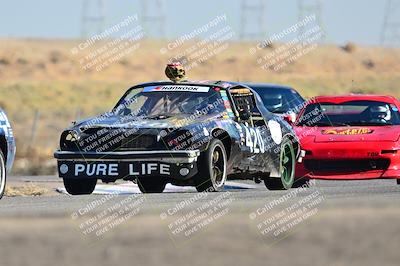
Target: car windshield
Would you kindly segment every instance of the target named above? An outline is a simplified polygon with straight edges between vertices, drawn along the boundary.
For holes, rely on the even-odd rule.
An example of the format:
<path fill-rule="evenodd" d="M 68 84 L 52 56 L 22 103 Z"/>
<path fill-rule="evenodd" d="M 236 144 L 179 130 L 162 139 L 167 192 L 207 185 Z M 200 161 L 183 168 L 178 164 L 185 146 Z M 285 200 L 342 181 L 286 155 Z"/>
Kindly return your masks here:
<path fill-rule="evenodd" d="M 202 86 L 178 85 L 165 85 L 161 86 L 150 86 L 142 88 L 132 89 L 124 98 L 120 100 L 119 104 L 116 108 L 117 114 L 140 116 L 144 118 L 158 118 L 162 119 L 167 117 L 185 114 L 210 115 L 223 114 L 225 110 L 224 102 L 218 89 L 214 90 L 213 88 Z"/>
<path fill-rule="evenodd" d="M 273 89 L 253 87 L 260 96 L 266 108 L 271 112 L 280 114 L 285 113 L 292 111 L 296 113 L 298 112 L 299 106 L 301 106 L 304 101 L 302 97 L 298 93 L 293 90 L 289 89 Z"/>
<path fill-rule="evenodd" d="M 305 126 L 374 126 L 400 125 L 400 116 L 398 108 L 393 104 L 384 102 L 370 101 L 350 101 L 339 104 L 329 103 L 317 103 L 308 105 L 299 119 L 298 125 Z"/>

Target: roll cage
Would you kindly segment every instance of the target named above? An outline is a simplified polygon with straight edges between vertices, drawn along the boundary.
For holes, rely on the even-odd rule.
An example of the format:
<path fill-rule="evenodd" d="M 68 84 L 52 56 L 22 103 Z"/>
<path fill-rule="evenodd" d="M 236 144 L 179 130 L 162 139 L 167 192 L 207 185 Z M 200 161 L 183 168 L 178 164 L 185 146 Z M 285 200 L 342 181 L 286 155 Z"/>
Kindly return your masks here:
<path fill-rule="evenodd" d="M 132 90 L 141 88 L 149 86 L 160 86 L 175 85 L 198 86 L 211 87 L 218 88 L 221 90 L 225 90 L 229 99 L 232 104 L 232 110 L 235 116 L 235 120 L 240 121 L 239 114 L 239 110 L 242 109 L 248 110 L 250 113 L 250 118 L 248 122 L 256 126 L 261 125 L 259 126 L 266 125 L 262 113 L 264 112 L 268 112 L 266 108 L 264 108 L 263 112 L 259 109 L 263 107 L 259 101 L 256 97 L 258 96 L 256 92 L 248 86 L 243 84 L 235 84 L 227 82 L 218 81 L 214 83 L 207 83 L 189 82 L 191 81 L 175 83 L 166 81 L 164 82 L 156 82 L 144 83 L 136 85 L 128 89 L 123 95 L 111 111 L 115 111 L 123 102 L 126 97 Z"/>

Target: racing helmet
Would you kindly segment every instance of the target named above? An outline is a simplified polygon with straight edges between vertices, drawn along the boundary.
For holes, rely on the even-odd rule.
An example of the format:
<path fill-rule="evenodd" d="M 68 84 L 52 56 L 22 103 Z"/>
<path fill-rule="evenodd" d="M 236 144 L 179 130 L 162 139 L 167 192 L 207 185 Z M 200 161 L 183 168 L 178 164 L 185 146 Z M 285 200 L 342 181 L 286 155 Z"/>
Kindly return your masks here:
<path fill-rule="evenodd" d="M 268 110 L 273 111 L 277 110 L 283 107 L 283 98 L 281 94 L 264 94 L 264 99 L 263 99 Z"/>
<path fill-rule="evenodd" d="M 377 105 L 379 106 L 374 106 L 370 108 L 370 118 L 374 121 L 386 122 L 391 120 L 391 112 L 388 106 L 386 105 Z"/>
<path fill-rule="evenodd" d="M 176 82 L 183 80 L 185 77 L 185 70 L 180 62 L 173 62 L 175 63 L 167 64 L 165 71 L 166 76 L 171 80 L 171 81 Z"/>

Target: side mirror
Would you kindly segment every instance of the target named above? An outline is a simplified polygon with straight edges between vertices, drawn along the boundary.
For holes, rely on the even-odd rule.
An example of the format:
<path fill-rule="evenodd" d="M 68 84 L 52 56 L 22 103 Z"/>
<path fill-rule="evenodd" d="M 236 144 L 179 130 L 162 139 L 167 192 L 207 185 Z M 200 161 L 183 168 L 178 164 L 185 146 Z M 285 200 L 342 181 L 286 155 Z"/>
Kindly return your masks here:
<path fill-rule="evenodd" d="M 292 125 L 293 124 L 296 122 L 297 117 L 295 113 L 288 113 L 290 114 L 285 114 L 283 117 L 283 119 L 287 122 Z"/>
<path fill-rule="evenodd" d="M 240 110 L 239 111 L 239 116 L 240 120 L 245 121 L 249 120 L 251 116 L 250 112 L 246 109 L 242 109 Z"/>

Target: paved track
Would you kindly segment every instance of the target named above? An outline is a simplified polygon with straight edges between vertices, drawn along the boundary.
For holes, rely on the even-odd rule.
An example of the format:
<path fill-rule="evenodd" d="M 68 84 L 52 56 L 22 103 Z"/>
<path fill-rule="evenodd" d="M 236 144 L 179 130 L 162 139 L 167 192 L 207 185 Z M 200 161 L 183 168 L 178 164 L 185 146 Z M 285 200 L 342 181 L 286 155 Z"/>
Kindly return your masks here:
<path fill-rule="evenodd" d="M 294 194 L 267 191 L 261 184 L 255 189 L 206 194 L 199 198 L 199 193 L 168 193 L 148 195 L 122 195 L 109 197 L 98 195 L 73 197 L 65 195 L 5 198 L 0 201 L 0 251 L 1 265 L 107 265 L 116 264 L 143 265 L 347 265 L 398 265 L 400 258 L 400 188 L 394 180 L 372 180 L 368 181 L 317 181 L 313 187 Z M 257 226 L 262 222 L 296 203 L 296 208 L 286 212 L 286 218 L 306 205 L 300 205 L 313 195 L 321 199 L 315 206 L 317 211 L 287 231 L 276 236 L 269 234 L 263 235 Z M 190 216 L 191 211 L 196 210 L 198 215 L 207 211 L 204 207 L 224 201 L 225 205 L 217 207 L 226 211 L 192 235 L 185 236 L 174 231 L 180 218 Z M 104 213 L 114 213 L 109 209 L 118 206 L 118 210 L 132 202 L 137 203 L 128 211 L 135 211 L 131 216 L 103 234 L 85 233 L 89 221 Z M 62 185 L 53 177 L 12 177 L 13 182 L 32 181 L 51 184 L 55 187 Z M 274 202 L 278 204 L 263 214 L 263 208 Z M 284 199 L 281 204 L 275 202 Z"/>

